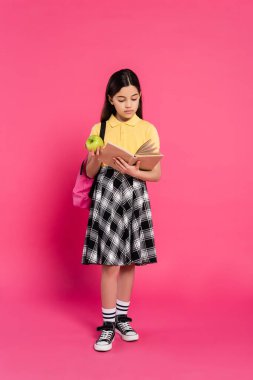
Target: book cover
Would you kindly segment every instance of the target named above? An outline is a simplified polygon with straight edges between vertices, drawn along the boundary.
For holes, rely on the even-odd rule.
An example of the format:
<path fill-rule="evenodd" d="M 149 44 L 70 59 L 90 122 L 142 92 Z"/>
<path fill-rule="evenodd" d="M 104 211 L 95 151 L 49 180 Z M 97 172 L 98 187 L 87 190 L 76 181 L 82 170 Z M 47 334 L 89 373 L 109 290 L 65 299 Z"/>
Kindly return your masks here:
<path fill-rule="evenodd" d="M 102 150 L 101 153 L 101 158 L 104 163 L 116 169 L 118 167 L 114 164 L 113 159 L 115 157 L 120 157 L 126 161 L 130 165 L 135 165 L 138 160 L 140 160 L 140 170 L 152 170 L 157 163 L 165 156 L 159 152 L 156 152 L 154 145 L 151 141 L 152 140 L 148 140 L 138 148 L 135 154 L 132 153 L 122 148 L 115 144 L 108 142 Z"/>

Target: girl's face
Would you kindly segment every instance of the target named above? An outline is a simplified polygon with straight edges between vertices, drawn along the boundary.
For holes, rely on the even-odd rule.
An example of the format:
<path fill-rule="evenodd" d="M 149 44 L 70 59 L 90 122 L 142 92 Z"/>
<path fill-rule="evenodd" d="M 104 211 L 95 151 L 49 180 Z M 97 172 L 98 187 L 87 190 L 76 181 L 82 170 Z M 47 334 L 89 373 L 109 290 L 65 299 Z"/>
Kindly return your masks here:
<path fill-rule="evenodd" d="M 119 92 L 115 94 L 112 98 L 109 95 L 109 100 L 111 104 L 113 104 L 116 110 L 116 114 L 115 116 L 120 120 L 125 121 L 131 118 L 136 112 L 138 108 L 139 104 L 140 95 L 136 87 L 132 85 L 128 86 L 122 87 Z"/>

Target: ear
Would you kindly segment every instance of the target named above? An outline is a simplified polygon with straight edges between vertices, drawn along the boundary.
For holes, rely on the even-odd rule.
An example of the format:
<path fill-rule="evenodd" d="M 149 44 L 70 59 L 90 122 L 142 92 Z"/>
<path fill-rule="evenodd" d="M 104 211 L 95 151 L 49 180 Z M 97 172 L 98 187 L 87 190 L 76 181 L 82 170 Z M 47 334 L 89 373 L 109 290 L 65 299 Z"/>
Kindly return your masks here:
<path fill-rule="evenodd" d="M 111 104 L 113 104 L 112 99 L 108 94 L 108 99 Z"/>

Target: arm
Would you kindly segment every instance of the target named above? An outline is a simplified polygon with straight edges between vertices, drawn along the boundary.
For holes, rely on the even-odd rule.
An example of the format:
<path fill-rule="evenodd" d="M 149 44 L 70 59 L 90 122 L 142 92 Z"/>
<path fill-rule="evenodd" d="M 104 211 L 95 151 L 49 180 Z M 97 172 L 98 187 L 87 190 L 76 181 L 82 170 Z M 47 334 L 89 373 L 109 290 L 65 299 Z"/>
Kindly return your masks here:
<path fill-rule="evenodd" d="M 98 172 L 101 165 L 101 159 L 99 154 L 100 154 L 101 149 L 97 148 L 95 152 L 93 151 L 89 152 L 86 167 L 86 173 L 88 177 L 92 178 L 96 177 L 95 176 Z M 97 123 L 91 128 L 90 135 L 95 135 L 99 136 L 100 132 L 100 123 Z"/>
<path fill-rule="evenodd" d="M 98 172 L 101 165 L 101 160 L 99 154 L 100 154 L 100 150 L 101 149 L 97 148 L 95 153 L 94 151 L 89 152 L 86 167 L 86 173 L 88 177 L 92 178 L 96 177 L 95 176 Z"/>

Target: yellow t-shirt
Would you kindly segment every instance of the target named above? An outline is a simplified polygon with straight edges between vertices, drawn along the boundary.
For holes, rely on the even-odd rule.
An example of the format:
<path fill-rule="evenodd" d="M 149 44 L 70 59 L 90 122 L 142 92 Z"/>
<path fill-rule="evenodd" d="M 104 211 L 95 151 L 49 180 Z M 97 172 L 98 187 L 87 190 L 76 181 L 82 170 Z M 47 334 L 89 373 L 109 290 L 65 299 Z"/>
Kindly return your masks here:
<path fill-rule="evenodd" d="M 158 133 L 156 127 L 148 121 L 141 119 L 136 113 L 128 120 L 124 122 L 119 121 L 112 113 L 110 117 L 106 122 L 106 127 L 104 139 L 105 144 L 109 141 L 127 150 L 133 154 L 135 154 L 139 147 L 149 139 L 151 139 L 159 153 L 160 149 L 160 141 Z M 99 122 L 94 125 L 91 130 L 90 135 L 99 135 L 101 123 Z M 107 166 L 104 162 L 101 166 Z"/>

